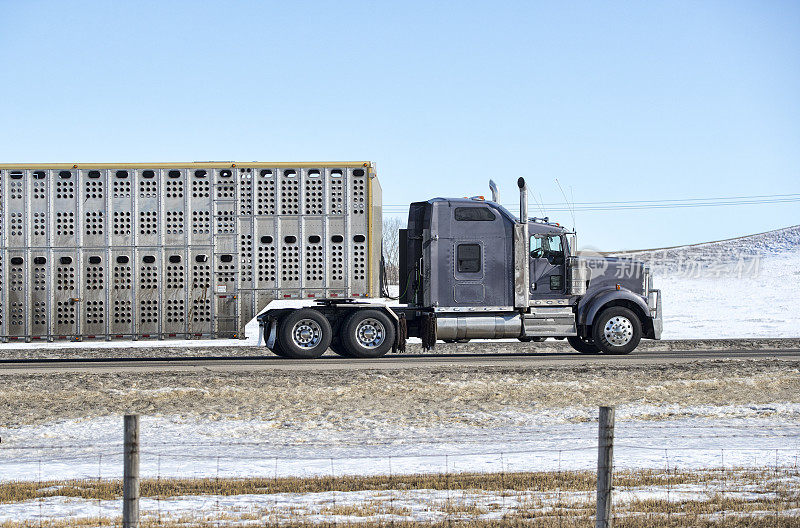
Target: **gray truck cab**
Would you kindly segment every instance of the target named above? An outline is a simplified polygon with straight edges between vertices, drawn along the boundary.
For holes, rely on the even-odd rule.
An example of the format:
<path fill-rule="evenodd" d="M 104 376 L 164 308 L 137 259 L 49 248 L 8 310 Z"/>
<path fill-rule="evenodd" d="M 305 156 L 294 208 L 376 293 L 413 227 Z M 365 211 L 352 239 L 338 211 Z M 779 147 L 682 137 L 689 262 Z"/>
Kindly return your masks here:
<path fill-rule="evenodd" d="M 401 230 L 401 301 L 422 312 L 432 312 L 436 322 L 436 338 L 450 341 L 479 338 L 516 338 L 527 341 L 550 337 L 567 339 L 574 348 L 585 353 L 630 353 L 642 338 L 659 339 L 662 329 L 660 291 L 653 289 L 650 272 L 642 263 L 628 259 L 581 256 L 576 250 L 575 234 L 547 219 L 527 218 L 527 187 L 520 177 L 521 214 L 518 219 L 497 202 L 476 198 L 438 198 L 411 204 L 407 230 Z"/>

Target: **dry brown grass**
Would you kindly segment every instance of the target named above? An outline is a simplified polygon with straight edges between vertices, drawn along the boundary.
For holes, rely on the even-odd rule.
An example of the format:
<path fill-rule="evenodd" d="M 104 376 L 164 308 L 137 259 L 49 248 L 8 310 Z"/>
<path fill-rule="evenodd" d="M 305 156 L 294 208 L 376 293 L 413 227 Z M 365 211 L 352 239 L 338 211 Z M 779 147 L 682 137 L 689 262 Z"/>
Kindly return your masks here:
<path fill-rule="evenodd" d="M 566 471 L 561 473 L 549 472 L 418 474 L 389 476 L 356 476 L 297 478 L 194 479 L 190 478 L 170 479 L 142 479 L 141 484 L 141 497 L 169 497 L 189 495 L 225 495 L 323 492 L 327 491 L 408 490 L 412 489 L 453 490 L 531 491 L 544 492 L 557 490 L 568 491 L 584 491 L 594 489 L 596 475 L 589 471 Z M 75 497 L 108 500 L 122 496 L 122 480 L 80 480 L 31 482 L 27 481 L 15 481 L 0 483 L 0 504 L 53 496 Z M 712 472 L 670 472 L 643 470 L 631 472 L 618 472 L 613 479 L 616 487 L 672 486 L 710 482 L 719 477 Z M 756 479 L 761 473 L 754 473 L 752 478 Z"/>
<path fill-rule="evenodd" d="M 370 497 L 357 504 L 329 504 L 314 512 L 302 507 L 291 507 L 280 510 L 264 507 L 249 512 L 233 509 L 218 512 L 209 520 L 171 517 L 160 523 L 151 518 L 144 518 L 142 528 L 210 527 L 229 522 L 246 526 L 280 525 L 290 528 L 303 526 L 376 528 L 386 526 L 401 528 L 437 528 L 452 527 L 487 528 L 492 526 L 563 528 L 592 525 L 595 506 L 593 496 L 595 477 L 592 472 L 564 472 L 558 473 L 461 474 L 320 478 L 254 479 L 176 479 L 143 481 L 141 489 L 143 497 L 158 497 L 320 492 L 330 491 L 399 490 L 395 495 L 402 496 L 402 490 L 462 490 L 470 493 L 443 501 L 440 494 L 417 500 L 446 520 L 426 523 L 403 521 L 414 512 L 404 504 L 386 498 Z M 615 477 L 615 526 L 623 528 L 665 527 L 734 528 L 800 527 L 800 492 L 797 488 L 800 470 L 784 467 L 778 475 L 774 470 L 678 471 L 665 472 L 647 471 L 619 472 Z M 22 482 L 0 484 L 0 499 L 5 503 L 56 496 L 107 500 L 121 497 L 121 481 L 88 480 L 34 483 Z M 119 519 L 74 519 L 0 523 L 0 528 L 79 528 L 119 524 Z M 312 514 L 318 516 L 343 516 L 364 519 L 356 523 L 312 523 L 307 517 Z M 659 498 L 641 499 L 627 492 L 636 490 L 672 491 L 672 501 Z M 480 498 L 508 500 L 516 499 L 516 506 L 498 509 L 493 501 Z M 501 509 L 507 513 L 499 520 L 486 520 L 481 517 Z M 688 490 L 691 498 L 680 498 L 680 493 Z"/>
<path fill-rule="evenodd" d="M 408 516 L 412 513 L 410 509 L 399 507 L 388 502 L 375 500 L 369 500 L 360 504 L 338 505 L 322 508 L 319 513 L 325 515 L 368 517 L 381 515 Z"/>
<path fill-rule="evenodd" d="M 489 509 L 480 505 L 473 501 L 462 503 L 449 500 L 443 502 L 433 503 L 432 508 L 445 513 L 450 516 L 454 516 L 458 518 L 471 517 L 476 517 L 484 515 L 488 513 Z"/>
<path fill-rule="evenodd" d="M 382 528 L 496 528 L 500 527 L 517 528 L 585 528 L 593 525 L 593 519 L 590 515 L 574 516 L 565 514 L 561 516 L 552 515 L 533 518 L 518 518 L 508 517 L 501 520 L 461 520 L 453 519 L 432 523 L 399 521 L 373 522 L 369 521 L 326 523 L 283 522 L 279 524 L 283 528 Z M 617 528 L 795 528 L 800 527 L 800 519 L 796 516 L 729 516 L 710 519 L 695 519 L 684 516 L 668 516 L 661 514 L 651 514 L 646 516 L 632 517 L 616 517 L 612 524 Z M 99 526 L 119 526 L 120 519 L 83 519 L 79 521 L 32 521 L 24 523 L 10 522 L 0 524 L 0 528 L 93 528 Z M 159 522 L 154 520 L 141 522 L 140 528 L 219 528 L 219 522 L 215 520 L 202 521 L 186 519 L 173 521 Z M 253 524 L 252 526 L 275 526 L 274 522 Z"/>

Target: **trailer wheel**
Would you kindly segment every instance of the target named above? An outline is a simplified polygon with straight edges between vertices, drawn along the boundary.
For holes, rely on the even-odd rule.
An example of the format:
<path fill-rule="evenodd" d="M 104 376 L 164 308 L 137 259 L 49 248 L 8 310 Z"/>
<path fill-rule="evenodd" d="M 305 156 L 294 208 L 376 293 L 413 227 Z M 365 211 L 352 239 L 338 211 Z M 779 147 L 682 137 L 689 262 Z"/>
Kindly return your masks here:
<path fill-rule="evenodd" d="M 543 337 L 523 336 L 518 338 L 519 341 L 524 343 L 533 342 L 542 342 L 547 338 Z"/>
<path fill-rule="evenodd" d="M 376 358 L 385 355 L 392 347 L 395 341 L 395 326 L 388 316 L 377 310 L 355 310 L 353 314 L 349 316 L 342 327 L 340 338 L 342 344 L 350 357 L 367 358 Z"/>
<path fill-rule="evenodd" d="M 578 336 L 568 336 L 567 340 L 573 349 L 583 354 L 599 354 L 600 352 L 599 348 L 594 344 L 593 340 L 589 339 L 585 339 Z"/>
<path fill-rule="evenodd" d="M 602 311 L 593 321 L 593 340 L 596 346 L 605 354 L 627 354 L 633 351 L 640 342 L 642 333 L 641 323 L 635 313 L 628 309 L 620 306 L 613 306 Z"/>
<path fill-rule="evenodd" d="M 319 357 L 327 350 L 330 345 L 332 337 L 332 332 L 330 323 L 319 311 L 308 308 L 304 308 L 291 312 L 280 320 L 278 331 L 276 349 L 284 353 L 286 357 L 297 359 L 311 359 Z"/>

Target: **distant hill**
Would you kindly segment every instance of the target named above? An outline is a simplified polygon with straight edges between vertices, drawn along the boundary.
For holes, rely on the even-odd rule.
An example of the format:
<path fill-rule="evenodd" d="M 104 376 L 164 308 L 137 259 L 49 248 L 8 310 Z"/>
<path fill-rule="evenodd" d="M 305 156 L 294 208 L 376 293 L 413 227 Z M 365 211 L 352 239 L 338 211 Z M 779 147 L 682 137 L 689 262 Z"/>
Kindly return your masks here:
<path fill-rule="evenodd" d="M 721 263 L 747 263 L 760 258 L 800 251 L 800 224 L 776 230 L 723 240 L 680 246 L 629 251 L 610 252 L 606 254 L 623 257 L 628 257 L 649 262 L 653 268 L 669 272 L 675 268 L 683 268 L 689 263 L 697 263 L 705 267 Z"/>
<path fill-rule="evenodd" d="M 740 249 L 747 248 L 760 254 L 790 250 L 800 247 L 800 225 L 788 227 L 760 233 L 727 239 L 680 246 L 613 252 L 608 253 L 620 256 L 631 254 L 637 254 L 656 251 L 675 250 L 685 251 L 696 249 L 709 249 L 729 247 Z"/>

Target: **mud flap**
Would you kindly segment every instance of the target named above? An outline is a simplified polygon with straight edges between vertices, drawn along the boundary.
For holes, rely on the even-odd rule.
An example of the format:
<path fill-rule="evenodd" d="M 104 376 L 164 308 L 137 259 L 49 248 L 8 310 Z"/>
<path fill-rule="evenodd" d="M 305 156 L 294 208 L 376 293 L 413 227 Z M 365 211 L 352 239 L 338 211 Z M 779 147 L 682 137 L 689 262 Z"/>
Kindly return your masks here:
<path fill-rule="evenodd" d="M 266 347 L 270 349 L 270 350 L 274 350 L 276 340 L 277 328 L 277 319 L 270 319 L 270 326 L 269 335 L 266 341 Z"/>
<path fill-rule="evenodd" d="M 422 313 L 422 320 L 420 324 L 420 337 L 422 341 L 422 346 L 423 350 L 431 350 L 435 348 L 437 336 L 437 318 L 435 313 Z"/>
<path fill-rule="evenodd" d="M 395 342 L 392 351 L 394 353 L 398 352 L 402 353 L 406 352 L 406 346 L 408 335 L 407 321 L 405 313 L 400 313 L 398 317 L 398 322 Z"/>

